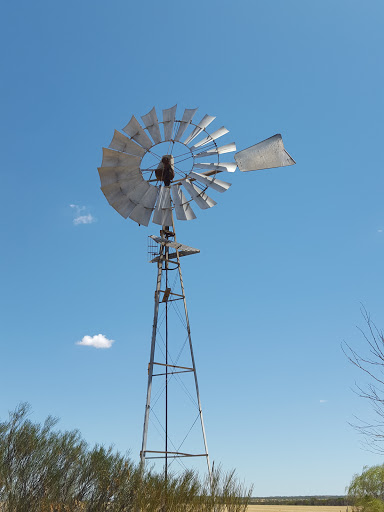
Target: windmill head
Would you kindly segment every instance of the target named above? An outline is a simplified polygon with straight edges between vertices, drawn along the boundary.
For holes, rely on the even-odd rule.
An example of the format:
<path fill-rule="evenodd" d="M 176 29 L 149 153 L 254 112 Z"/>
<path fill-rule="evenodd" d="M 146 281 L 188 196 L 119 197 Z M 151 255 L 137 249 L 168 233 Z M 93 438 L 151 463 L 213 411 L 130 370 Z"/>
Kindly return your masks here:
<path fill-rule="evenodd" d="M 224 126 L 210 134 L 206 129 L 216 117 L 206 115 L 196 124 L 191 121 L 198 109 L 185 109 L 181 119 L 176 119 L 176 105 L 163 111 L 163 121 L 158 121 L 155 108 L 142 117 L 144 128 L 134 116 L 123 129 L 124 134 L 115 130 L 113 138 L 108 148 L 103 148 L 102 166 L 98 169 L 101 182 L 101 189 L 109 203 L 123 218 L 129 218 L 141 225 L 148 226 L 151 219 L 156 224 L 169 226 L 173 224 L 173 210 L 178 220 L 191 220 L 197 218 L 191 206 L 195 203 L 201 209 L 207 209 L 217 204 L 206 192 L 209 189 L 222 193 L 232 185 L 217 178 L 218 173 L 232 173 L 238 167 L 240 171 L 250 171 L 292 165 L 296 163 L 286 151 L 280 134 L 234 154 L 235 162 L 221 162 L 222 155 L 236 151 L 235 142 L 218 146 L 217 139 L 227 134 L 228 130 Z M 149 155 L 153 161 L 149 167 L 145 166 L 143 161 Z M 166 143 L 166 152 L 158 151 Z M 187 131 L 187 135 L 183 143 L 181 140 Z M 191 144 L 199 136 L 204 137 Z M 159 126 L 162 125 L 163 137 Z"/>

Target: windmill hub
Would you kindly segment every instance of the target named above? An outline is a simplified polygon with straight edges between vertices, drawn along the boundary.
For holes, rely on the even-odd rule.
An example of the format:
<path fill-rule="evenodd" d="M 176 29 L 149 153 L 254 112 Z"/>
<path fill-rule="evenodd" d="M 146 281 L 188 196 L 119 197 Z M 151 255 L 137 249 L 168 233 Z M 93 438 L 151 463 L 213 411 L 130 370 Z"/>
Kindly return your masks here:
<path fill-rule="evenodd" d="M 155 175 L 158 180 L 163 182 L 165 186 L 170 186 L 171 182 L 175 178 L 174 165 L 174 157 L 171 155 L 163 155 L 160 162 L 155 172 Z"/>

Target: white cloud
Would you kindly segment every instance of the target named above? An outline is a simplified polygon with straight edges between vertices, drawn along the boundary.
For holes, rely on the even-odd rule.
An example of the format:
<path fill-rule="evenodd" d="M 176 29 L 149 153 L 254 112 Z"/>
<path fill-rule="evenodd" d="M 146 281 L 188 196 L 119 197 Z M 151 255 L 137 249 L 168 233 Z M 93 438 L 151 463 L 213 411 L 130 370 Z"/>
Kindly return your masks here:
<path fill-rule="evenodd" d="M 89 224 L 94 223 L 96 219 L 89 213 L 86 213 L 86 207 L 73 204 L 68 205 L 74 210 L 75 218 L 74 216 L 73 223 L 75 225 L 85 224 Z"/>
<path fill-rule="evenodd" d="M 89 224 L 94 222 L 95 221 L 94 217 L 90 214 L 88 214 L 86 215 L 78 216 L 73 219 L 73 223 L 74 225 L 85 224 Z"/>
<path fill-rule="evenodd" d="M 377 231 L 378 233 L 382 233 L 383 231 L 383 229 L 378 229 Z"/>
<path fill-rule="evenodd" d="M 328 402 L 328 400 L 322 399 L 320 399 L 320 403 L 324 403 Z"/>
<path fill-rule="evenodd" d="M 102 334 L 98 334 L 98 335 L 91 336 L 87 335 L 83 337 L 81 341 L 76 342 L 77 345 L 87 346 L 91 346 L 95 348 L 99 348 L 104 349 L 111 348 L 111 347 L 115 340 L 111 340 L 107 338 L 103 335 Z"/>

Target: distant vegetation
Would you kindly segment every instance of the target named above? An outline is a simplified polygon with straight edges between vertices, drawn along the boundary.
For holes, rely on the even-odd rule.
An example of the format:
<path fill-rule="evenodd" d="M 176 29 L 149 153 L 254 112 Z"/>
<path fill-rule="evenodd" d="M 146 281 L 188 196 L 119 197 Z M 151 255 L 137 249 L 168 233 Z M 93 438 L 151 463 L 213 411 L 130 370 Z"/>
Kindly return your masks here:
<path fill-rule="evenodd" d="M 344 496 L 292 496 L 286 497 L 281 496 L 277 497 L 266 497 L 262 498 L 258 497 L 250 497 L 250 504 L 255 505 L 289 505 L 312 506 L 348 506 L 348 497 Z"/>
<path fill-rule="evenodd" d="M 143 470 L 130 459 L 109 447 L 99 446 L 89 447 L 77 430 L 64 432 L 53 430 L 58 420 L 48 417 L 43 424 L 33 423 L 28 417 L 30 407 L 22 403 L 14 412 L 10 413 L 9 420 L 0 423 L 0 502 L 3 506 L 2 512 L 123 512 L 192 511 L 241 512 L 246 510 L 251 492 L 238 482 L 233 471 L 226 474 L 219 470 L 214 471 L 213 481 L 201 481 L 195 473 L 191 472 L 171 476 L 165 481 L 163 475 Z"/>

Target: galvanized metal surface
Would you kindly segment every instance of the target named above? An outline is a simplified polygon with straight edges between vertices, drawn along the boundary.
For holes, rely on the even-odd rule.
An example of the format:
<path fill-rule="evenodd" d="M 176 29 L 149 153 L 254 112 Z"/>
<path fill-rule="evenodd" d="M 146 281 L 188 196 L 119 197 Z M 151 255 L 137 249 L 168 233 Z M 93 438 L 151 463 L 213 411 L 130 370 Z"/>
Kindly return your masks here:
<path fill-rule="evenodd" d="M 235 171 L 237 167 L 236 163 L 230 162 L 220 162 L 219 164 L 209 163 L 195 163 L 193 167 L 195 169 L 202 169 L 206 171 L 228 172 L 235 172 Z"/>
<path fill-rule="evenodd" d="M 141 117 L 143 121 L 145 126 L 149 132 L 155 144 L 159 144 L 162 140 L 159 125 L 155 107 L 153 107 L 151 111 L 147 114 Z"/>
<path fill-rule="evenodd" d="M 122 191 L 119 185 L 117 184 L 110 184 L 112 185 L 107 185 L 103 187 L 101 187 L 101 189 L 104 195 L 108 201 L 111 205 L 113 204 L 119 199 L 126 197 L 126 196 Z"/>
<path fill-rule="evenodd" d="M 216 140 L 230 131 L 228 130 L 223 126 L 214 132 L 197 143 L 193 146 L 190 148 L 193 150 L 197 148 L 207 144 L 211 141 Z"/>
<path fill-rule="evenodd" d="M 139 192 L 139 187 L 135 188 L 133 192 L 128 195 L 128 197 L 132 202 L 136 202 L 137 206 L 133 209 L 129 215 L 131 219 L 142 225 L 148 226 L 150 219 L 152 213 L 156 202 L 158 193 L 158 189 L 144 181 L 147 186 L 145 193 L 141 196 Z"/>
<path fill-rule="evenodd" d="M 156 338 L 158 319 L 159 304 L 160 296 L 161 282 L 163 262 L 159 258 L 158 267 L 156 287 L 155 295 L 154 314 L 150 354 L 150 360 L 148 370 L 148 375 L 147 392 L 143 430 L 142 448 L 140 454 L 141 464 L 144 468 L 145 460 L 149 419 L 152 386 L 153 374 L 153 366 L 156 342 Z M 160 257 L 163 253 L 163 249 L 161 246 Z"/>
<path fill-rule="evenodd" d="M 137 204 L 139 204 L 146 193 L 149 189 L 150 185 L 145 181 L 143 180 L 142 182 L 131 191 L 129 192 L 128 197 L 130 200 Z"/>
<path fill-rule="evenodd" d="M 192 171 L 189 175 L 189 177 L 195 179 L 200 182 L 207 186 L 208 186 L 221 193 L 226 191 L 231 185 L 231 184 L 224 181 L 220 180 L 215 177 L 214 178 L 208 177 L 198 173 Z"/>
<path fill-rule="evenodd" d="M 152 185 L 149 185 L 149 189 L 148 190 L 141 200 L 141 204 L 146 208 L 149 208 L 154 209 L 157 199 L 159 191 L 158 188 Z"/>
<path fill-rule="evenodd" d="M 133 168 L 139 168 L 140 162 L 141 161 L 140 157 L 128 154 L 108 148 L 103 148 L 103 152 L 102 167 L 120 167 L 118 166 Z"/>
<path fill-rule="evenodd" d="M 177 107 L 177 105 L 174 105 L 174 106 L 168 109 L 163 110 L 163 118 L 164 140 L 168 141 L 172 140 L 172 136 Z"/>
<path fill-rule="evenodd" d="M 180 249 L 182 246 L 182 244 L 177 242 L 172 241 L 166 238 L 160 237 L 153 235 L 148 236 L 159 244 L 164 245 L 170 247 L 172 247 L 176 249 Z"/>
<path fill-rule="evenodd" d="M 171 186 L 172 196 L 175 208 L 176 216 L 178 220 L 192 220 L 196 218 L 192 208 L 186 199 L 182 191 L 180 184 L 176 184 Z"/>
<path fill-rule="evenodd" d="M 216 117 L 214 116 L 205 115 L 203 118 L 197 125 L 192 132 L 187 138 L 184 142 L 185 145 L 187 145 L 203 131 Z"/>
<path fill-rule="evenodd" d="M 154 212 L 152 222 L 164 226 L 168 226 L 172 225 L 172 214 L 170 194 L 170 187 L 162 186 L 161 185 L 156 206 Z"/>
<path fill-rule="evenodd" d="M 169 451 L 167 452 L 161 451 L 147 450 L 147 453 L 161 453 L 165 454 L 166 453 L 171 455 L 175 455 L 177 457 L 194 457 L 207 456 L 207 454 L 206 453 L 202 454 L 189 454 L 181 452 L 177 452 Z M 147 457 L 150 458 L 156 458 L 154 457 Z"/>
<path fill-rule="evenodd" d="M 135 176 L 131 178 L 133 179 L 126 179 L 122 180 L 117 183 L 120 187 L 123 193 L 128 196 L 134 189 L 144 181 L 142 175 L 140 178 Z"/>
<path fill-rule="evenodd" d="M 115 129 L 114 135 L 110 144 L 109 148 L 124 152 L 129 154 L 138 156 L 143 157 L 146 151 L 140 146 L 130 139 L 116 130 Z"/>
<path fill-rule="evenodd" d="M 101 187 L 101 189 L 106 196 L 111 196 L 112 199 L 111 194 L 121 193 L 126 196 L 135 189 L 138 185 L 145 183 L 143 179 L 139 179 L 131 181 L 123 181 L 110 184 Z"/>
<path fill-rule="evenodd" d="M 182 251 L 180 250 L 176 252 L 169 253 L 168 258 L 171 259 L 176 259 L 178 254 L 179 257 L 182 257 L 199 253 L 201 251 L 192 252 L 194 251 Z M 156 257 L 149 261 L 151 263 L 157 262 L 159 261 L 159 257 Z"/>
<path fill-rule="evenodd" d="M 148 136 L 140 124 L 133 115 L 130 121 L 122 130 L 126 133 L 141 146 L 146 149 L 150 149 L 153 144 Z"/>
<path fill-rule="evenodd" d="M 240 171 L 247 171 L 265 169 L 292 165 L 296 163 L 293 159 L 287 152 L 284 147 L 281 135 L 277 134 L 257 144 L 239 152 L 234 155 L 236 161 Z"/>
<path fill-rule="evenodd" d="M 214 200 L 210 198 L 207 194 L 197 187 L 187 179 L 183 181 L 183 185 L 191 196 L 191 197 L 197 204 L 201 209 L 207 209 L 217 204 Z"/>
<path fill-rule="evenodd" d="M 182 251 L 188 252 L 199 253 L 200 251 L 199 249 L 193 248 L 185 245 L 176 241 L 172 241 L 168 239 L 160 237 L 158 237 L 154 235 L 150 235 L 150 238 L 157 242 L 159 244 L 166 245 L 175 249 Z"/>
<path fill-rule="evenodd" d="M 179 141 L 180 139 L 183 135 L 191 122 L 194 115 L 198 109 L 194 109 L 185 109 L 182 119 L 179 123 L 178 131 L 177 132 L 175 136 L 175 141 Z"/>
<path fill-rule="evenodd" d="M 199 153 L 195 154 L 195 158 L 200 158 L 208 156 L 212 156 L 216 154 L 222 154 L 230 152 L 236 151 L 236 145 L 233 141 L 233 143 L 228 144 L 218 147 L 213 148 L 204 152 Z"/>
<path fill-rule="evenodd" d="M 127 218 L 129 215 L 137 205 L 131 201 L 125 196 L 123 196 L 111 205 L 117 212 L 125 218 Z"/>
<path fill-rule="evenodd" d="M 133 162 L 132 165 L 127 166 L 99 167 L 98 170 L 100 178 L 101 186 L 103 186 L 115 183 L 124 181 L 137 180 L 142 181 L 143 177 L 138 167 L 135 167 L 135 165 Z"/>
<path fill-rule="evenodd" d="M 128 217 L 136 222 L 140 225 L 148 226 L 153 209 L 145 207 L 143 204 L 138 204 L 132 211 Z"/>
<path fill-rule="evenodd" d="M 148 187 L 144 187 L 143 184 L 139 186 L 132 192 L 128 195 L 128 200 L 136 204 L 135 208 L 130 212 L 129 217 L 141 225 L 149 226 L 148 225 L 153 209 L 152 205 L 153 201 L 153 195 L 151 192 L 150 186 L 145 181 L 144 183 Z M 149 208 L 144 205 L 145 200 L 144 197 L 148 197 L 146 203 L 151 205 Z"/>

